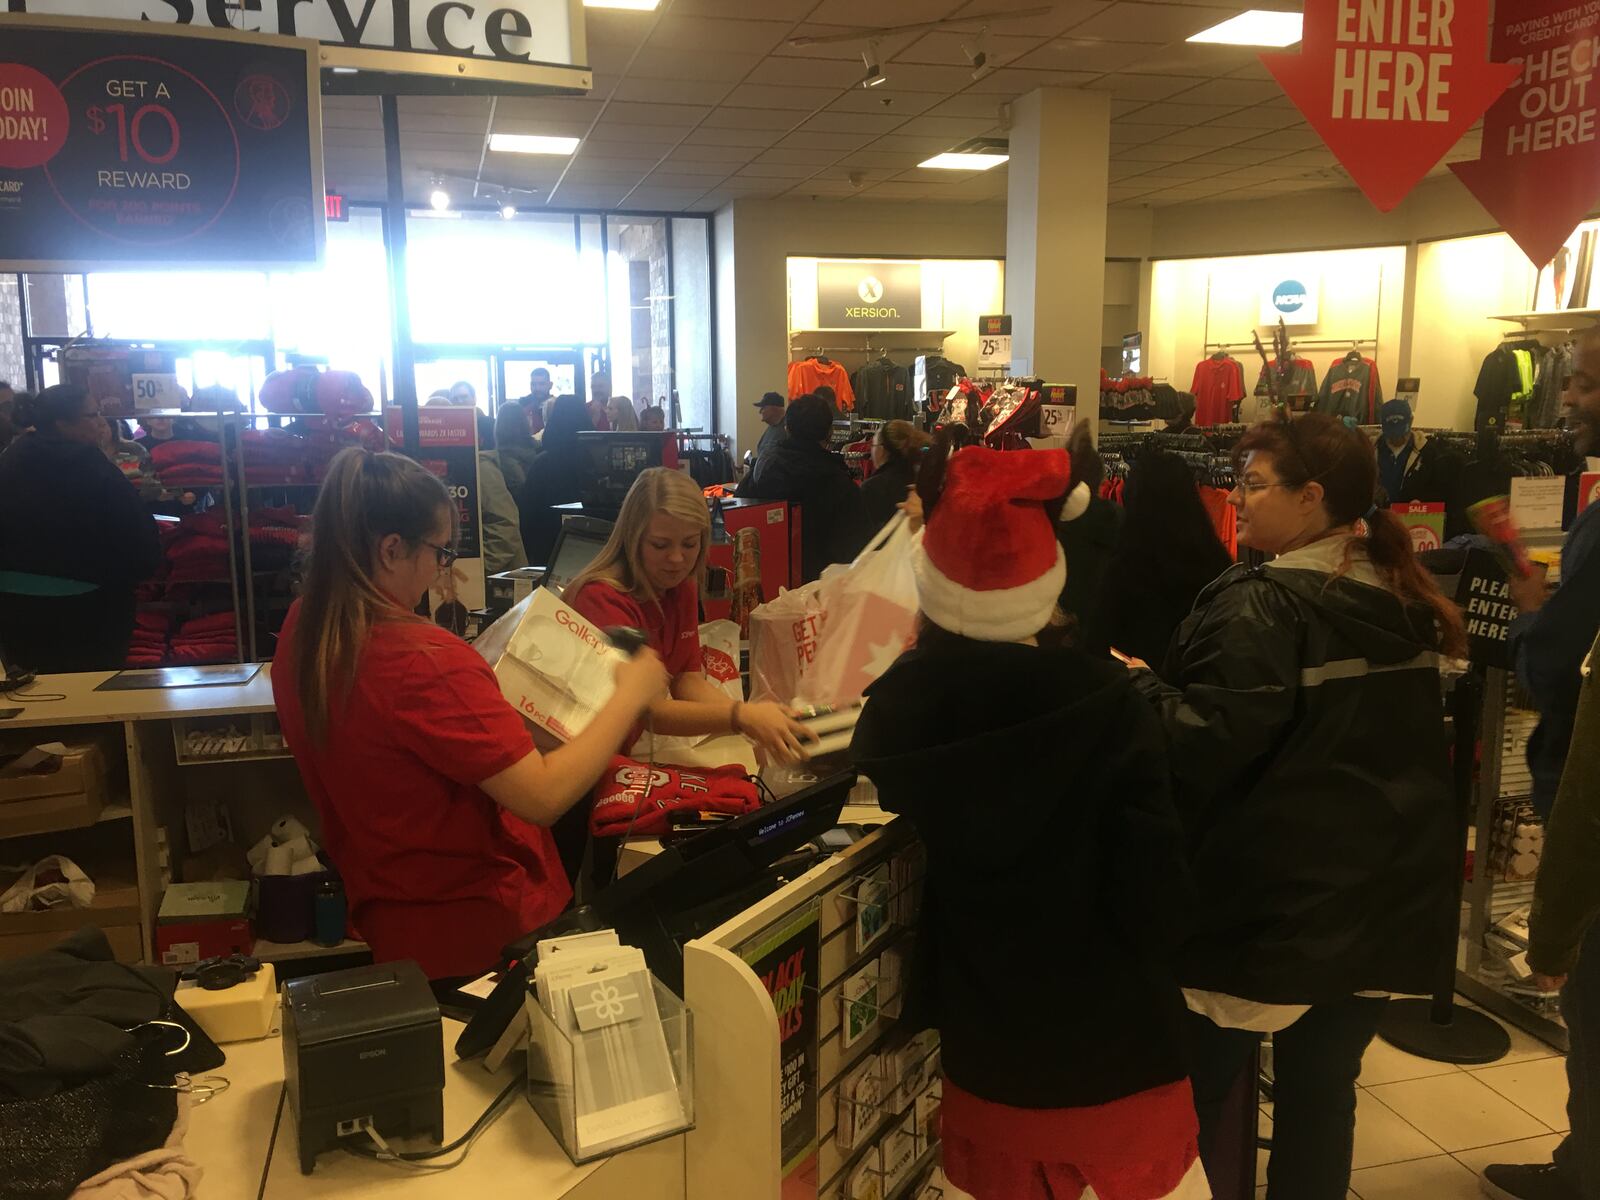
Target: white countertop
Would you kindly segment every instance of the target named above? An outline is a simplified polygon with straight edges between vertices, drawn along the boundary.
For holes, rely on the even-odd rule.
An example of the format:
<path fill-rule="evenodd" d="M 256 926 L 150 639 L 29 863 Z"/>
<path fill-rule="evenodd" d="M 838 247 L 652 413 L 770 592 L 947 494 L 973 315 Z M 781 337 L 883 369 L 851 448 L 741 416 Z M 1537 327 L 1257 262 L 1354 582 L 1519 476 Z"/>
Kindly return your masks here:
<path fill-rule="evenodd" d="M 0 733 L 9 728 L 101 723 L 213 716 L 243 713 L 269 713 L 275 711 L 270 680 L 270 664 L 265 664 L 247 684 L 129 691 L 95 691 L 96 687 L 117 672 L 94 672 L 42 675 L 15 693 L 0 693 L 0 711 L 15 707 L 23 708 L 22 714 L 0 721 Z"/>

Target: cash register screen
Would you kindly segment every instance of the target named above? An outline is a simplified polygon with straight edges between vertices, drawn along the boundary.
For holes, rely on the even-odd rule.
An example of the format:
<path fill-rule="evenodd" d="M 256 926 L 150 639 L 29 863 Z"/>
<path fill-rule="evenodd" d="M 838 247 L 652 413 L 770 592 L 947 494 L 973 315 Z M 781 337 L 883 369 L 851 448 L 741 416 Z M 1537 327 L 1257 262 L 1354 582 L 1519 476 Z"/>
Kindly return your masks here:
<path fill-rule="evenodd" d="M 567 585 L 595 559 L 606 544 L 607 538 L 592 533 L 566 530 L 557 545 L 545 583 L 561 595 L 565 590 Z"/>

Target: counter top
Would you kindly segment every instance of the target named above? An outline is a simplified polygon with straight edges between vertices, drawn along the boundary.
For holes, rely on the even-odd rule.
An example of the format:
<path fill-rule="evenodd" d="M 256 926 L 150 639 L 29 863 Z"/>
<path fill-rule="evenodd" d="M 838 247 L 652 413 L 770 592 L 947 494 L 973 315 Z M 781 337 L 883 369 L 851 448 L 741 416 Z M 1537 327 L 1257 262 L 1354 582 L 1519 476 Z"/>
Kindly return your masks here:
<path fill-rule="evenodd" d="M 582 1166 L 574 1166 L 521 1094 L 478 1139 L 463 1164 L 447 1171 L 423 1171 L 371 1161 L 337 1150 L 322 1154 L 311 1176 L 301 1175 L 294 1118 L 285 1094 L 281 1038 L 274 1036 L 259 1041 L 224 1045 L 228 1062 L 214 1073 L 230 1079 L 228 1090 L 192 1110 L 187 1149 L 206 1171 L 199 1194 L 207 1200 L 295 1200 L 325 1196 L 351 1200 L 393 1196 L 401 1200 L 420 1200 L 501 1195 L 513 1179 L 517 1195 L 578 1200 L 680 1200 L 684 1187 L 684 1139 L 680 1136 Z M 453 1047 L 462 1025 L 446 1019 L 443 1032 L 445 1060 L 444 1123 L 447 1142 L 461 1136 L 513 1077 L 508 1068 L 489 1075 L 480 1061 L 457 1061 Z M 427 1142 L 405 1143 L 400 1148 L 430 1148 Z"/>
<path fill-rule="evenodd" d="M 117 672 L 92 672 L 42 675 L 15 693 L 0 693 L 0 710 L 15 707 L 24 709 L 19 715 L 0 722 L 0 733 L 11 728 L 186 718 L 275 711 L 270 680 L 271 664 L 263 664 L 259 672 L 246 684 L 129 691 L 95 691 L 96 687 Z"/>

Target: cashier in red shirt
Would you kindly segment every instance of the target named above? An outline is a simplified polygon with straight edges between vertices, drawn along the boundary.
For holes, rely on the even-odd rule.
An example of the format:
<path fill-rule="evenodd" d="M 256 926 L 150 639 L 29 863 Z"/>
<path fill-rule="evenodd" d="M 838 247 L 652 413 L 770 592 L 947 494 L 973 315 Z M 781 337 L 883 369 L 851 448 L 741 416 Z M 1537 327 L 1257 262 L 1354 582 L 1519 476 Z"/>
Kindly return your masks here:
<path fill-rule="evenodd" d="M 334 459 L 318 498 L 303 591 L 283 626 L 271 674 L 283 734 L 322 818 L 323 843 L 345 883 L 353 921 L 379 961 L 414 958 L 431 980 L 459 979 L 492 967 L 502 946 L 549 921 L 565 909 L 572 895 L 547 828 L 593 788 L 621 742 L 651 703 L 666 693 L 667 677 L 656 654 L 643 652 L 617 669 L 615 695 L 582 734 L 547 756 L 536 751 L 523 718 L 505 701 L 486 661 L 454 635 L 414 615 L 413 609 L 452 562 L 455 510 L 442 483 L 410 458 L 349 448 Z"/>
<path fill-rule="evenodd" d="M 817 739 L 781 704 L 734 701 L 705 678 L 699 639 L 699 583 L 704 571 L 711 521 L 704 496 L 688 475 L 661 467 L 643 471 L 627 494 L 608 542 L 590 566 L 570 583 L 562 599 L 601 628 L 622 626 L 640 629 L 665 665 L 671 681 L 671 695 L 650 705 L 648 717 L 654 735 L 693 736 L 731 732 L 745 735 L 766 761 L 793 762 L 803 757 L 802 743 Z M 619 740 L 617 750 L 625 753 L 628 743 Z"/>

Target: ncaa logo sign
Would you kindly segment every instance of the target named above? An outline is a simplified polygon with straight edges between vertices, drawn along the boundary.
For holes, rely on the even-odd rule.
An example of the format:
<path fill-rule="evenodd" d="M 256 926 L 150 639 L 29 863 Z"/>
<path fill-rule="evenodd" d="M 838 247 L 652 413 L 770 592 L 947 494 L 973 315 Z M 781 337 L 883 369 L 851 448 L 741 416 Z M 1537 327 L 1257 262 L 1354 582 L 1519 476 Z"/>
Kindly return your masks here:
<path fill-rule="evenodd" d="M 857 292 L 862 302 L 867 305 L 876 305 L 882 299 L 884 292 L 884 287 L 881 281 L 874 276 L 869 275 L 862 278 L 858 285 Z"/>
<path fill-rule="evenodd" d="M 1280 282 L 1272 291 L 1272 304 L 1277 311 L 1286 315 L 1291 315 L 1300 311 L 1307 302 L 1307 290 L 1304 284 L 1297 280 L 1291 279 Z"/>

